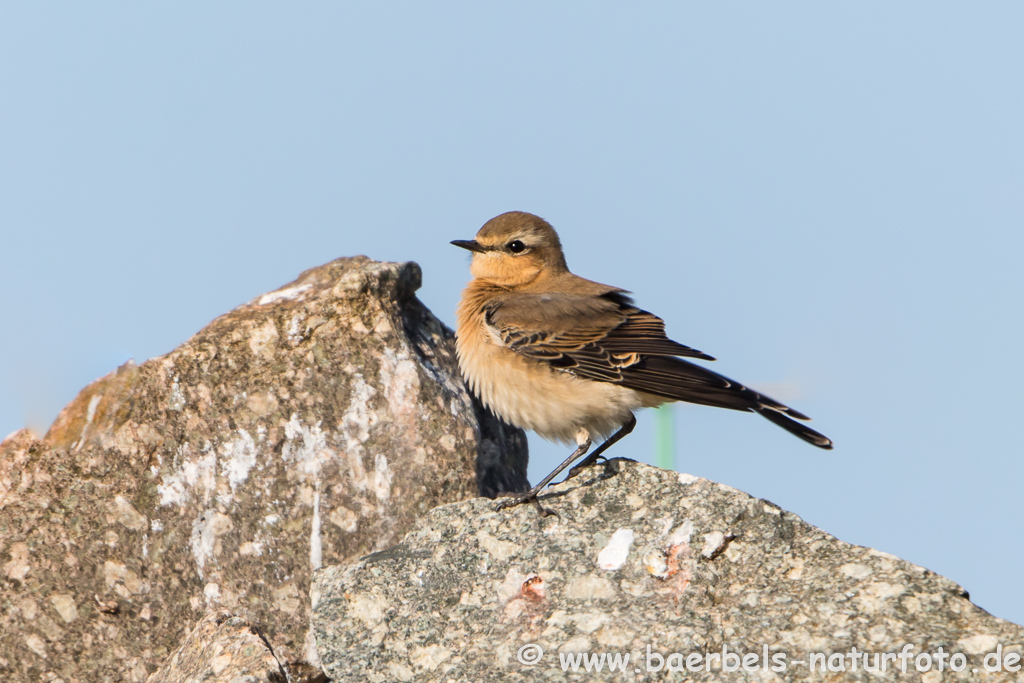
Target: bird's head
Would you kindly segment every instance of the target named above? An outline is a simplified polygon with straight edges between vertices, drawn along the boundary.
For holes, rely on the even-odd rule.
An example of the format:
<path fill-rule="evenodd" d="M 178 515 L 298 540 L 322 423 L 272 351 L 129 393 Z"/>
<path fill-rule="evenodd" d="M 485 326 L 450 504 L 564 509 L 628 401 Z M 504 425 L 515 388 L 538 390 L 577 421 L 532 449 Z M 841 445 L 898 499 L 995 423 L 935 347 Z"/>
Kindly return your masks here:
<path fill-rule="evenodd" d="M 541 277 L 566 272 L 567 268 L 558 235 L 549 223 L 539 217 L 528 213 L 515 211 L 502 214 L 488 221 L 478 232 L 475 240 L 456 240 L 451 243 L 474 252 L 470 271 L 475 278 L 487 281 L 503 287 L 514 288 L 527 285 Z"/>

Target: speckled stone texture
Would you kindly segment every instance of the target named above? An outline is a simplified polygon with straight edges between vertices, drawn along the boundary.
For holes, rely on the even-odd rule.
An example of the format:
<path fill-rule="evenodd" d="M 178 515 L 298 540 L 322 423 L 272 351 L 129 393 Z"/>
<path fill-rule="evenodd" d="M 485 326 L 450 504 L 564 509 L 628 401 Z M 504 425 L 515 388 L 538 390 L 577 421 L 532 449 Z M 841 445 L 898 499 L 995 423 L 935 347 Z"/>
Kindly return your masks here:
<path fill-rule="evenodd" d="M 614 460 L 553 488 L 541 502 L 559 515 L 543 518 L 529 504 L 495 513 L 493 502 L 481 499 L 439 507 L 422 519 L 400 544 L 345 566 L 326 567 L 315 574 L 313 622 L 322 665 L 332 681 L 476 681 L 608 680 L 765 681 L 1021 681 L 1024 673 L 985 673 L 984 656 L 1001 645 L 1001 658 L 1012 666 L 1024 643 L 1024 629 L 973 606 L 964 590 L 950 580 L 888 554 L 842 542 L 772 504 L 717 483 L 624 460 Z M 913 656 L 944 651 L 944 671 L 919 672 L 911 655 L 906 675 L 881 655 L 900 652 L 908 642 Z M 624 672 L 586 668 L 581 658 L 574 673 L 567 654 L 631 655 Z M 850 655 L 853 647 L 870 654 L 868 665 L 886 663 L 886 672 L 865 673 L 860 655 Z M 964 655 L 966 666 L 961 674 L 949 670 L 954 652 Z M 519 649 L 531 643 L 544 651 L 532 666 L 519 661 L 538 652 Z M 683 656 L 697 653 L 699 670 L 672 670 L 691 666 Z M 724 646 L 726 654 L 754 655 L 753 659 L 721 658 Z"/>
<path fill-rule="evenodd" d="M 452 334 L 413 296 L 421 277 L 416 264 L 379 263 L 359 257 L 341 259 L 302 274 L 296 281 L 221 316 L 173 352 L 138 365 L 128 364 L 87 387 L 61 414 L 42 441 L 22 430 L 0 443 L 0 681 L 142 682 L 164 661 L 207 609 L 223 607 L 259 626 L 295 683 L 320 675 L 310 629 L 309 590 L 313 570 L 323 563 L 342 563 L 396 543 L 419 516 L 437 505 L 495 491 L 526 488 L 526 435 L 498 423 L 473 402 L 458 373 Z"/>
<path fill-rule="evenodd" d="M 257 629 L 251 624 L 225 610 L 216 610 L 211 612 L 200 621 L 178 649 L 161 668 L 148 679 L 147 683 L 282 683 L 287 683 L 286 673 Z"/>

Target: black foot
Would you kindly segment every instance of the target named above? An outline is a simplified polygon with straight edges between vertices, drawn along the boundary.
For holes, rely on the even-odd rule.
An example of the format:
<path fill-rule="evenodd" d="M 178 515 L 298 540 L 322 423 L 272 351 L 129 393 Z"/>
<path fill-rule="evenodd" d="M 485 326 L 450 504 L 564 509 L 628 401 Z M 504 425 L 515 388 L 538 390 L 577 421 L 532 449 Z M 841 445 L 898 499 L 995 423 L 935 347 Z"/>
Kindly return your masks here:
<path fill-rule="evenodd" d="M 529 492 L 526 494 L 505 498 L 495 507 L 495 511 L 499 511 L 512 508 L 524 503 L 531 502 L 535 506 L 542 517 L 555 516 L 560 516 L 552 510 L 541 506 L 535 492 Z"/>
<path fill-rule="evenodd" d="M 607 458 L 601 455 L 597 455 L 596 458 L 592 455 L 577 465 L 570 469 L 565 481 L 569 480 L 580 474 L 585 469 L 597 463 L 597 461 L 607 462 Z"/>

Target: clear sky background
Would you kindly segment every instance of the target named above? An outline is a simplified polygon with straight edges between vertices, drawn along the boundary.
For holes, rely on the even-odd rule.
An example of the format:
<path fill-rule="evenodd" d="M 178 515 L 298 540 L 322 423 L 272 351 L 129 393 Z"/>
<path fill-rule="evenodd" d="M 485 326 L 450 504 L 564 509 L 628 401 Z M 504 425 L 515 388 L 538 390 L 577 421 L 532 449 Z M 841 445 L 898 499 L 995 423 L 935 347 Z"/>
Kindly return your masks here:
<path fill-rule="evenodd" d="M 419 262 L 425 271 L 421 299 L 448 325 L 468 273 L 467 254 L 449 245 L 500 212 L 520 208 L 548 218 L 561 233 L 571 269 L 585 277 L 631 289 L 641 305 L 666 319 L 670 336 L 720 358 L 713 369 L 790 401 L 838 444 L 833 452 L 818 451 L 756 416 L 683 405 L 675 409 L 678 468 L 769 499 L 844 540 L 885 550 L 951 577 L 995 615 L 1024 623 L 1024 512 L 1021 504 L 1024 361 L 1024 3 L 957 2 L 839 3 L 381 3 L 4 3 L 0 18 L 0 437 L 27 424 L 41 432 L 82 387 L 132 357 L 139 362 L 171 350 L 219 314 L 293 279 L 300 271 L 347 254 Z M 653 461 L 654 421 L 649 414 L 612 454 Z M 536 481 L 567 453 L 531 436 L 531 479 Z"/>

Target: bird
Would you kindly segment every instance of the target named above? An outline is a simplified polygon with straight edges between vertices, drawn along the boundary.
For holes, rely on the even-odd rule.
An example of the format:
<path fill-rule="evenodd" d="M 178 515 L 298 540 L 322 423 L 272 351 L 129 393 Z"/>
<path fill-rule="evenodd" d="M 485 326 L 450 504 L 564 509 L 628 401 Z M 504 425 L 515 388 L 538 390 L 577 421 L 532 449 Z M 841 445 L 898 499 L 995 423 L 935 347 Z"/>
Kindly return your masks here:
<path fill-rule="evenodd" d="M 538 494 L 567 467 L 586 454 L 595 440 L 602 440 L 598 448 L 570 472 L 576 472 L 594 463 L 609 448 L 632 431 L 636 424 L 635 411 L 675 401 L 756 413 L 807 442 L 825 450 L 834 447 L 830 439 L 802 423 L 810 418 L 778 401 L 686 359 L 713 361 L 714 357 L 668 338 L 663 319 L 637 307 L 627 290 L 588 280 L 569 271 L 558 234 L 546 220 L 524 211 L 510 211 L 485 222 L 473 240 L 453 240 L 451 244 L 471 251 L 470 280 L 457 307 L 456 352 L 459 368 L 473 394 L 504 422 L 533 431 L 547 440 L 577 445 L 571 456 L 530 490 L 501 502 L 499 509 L 531 501 L 539 507 Z"/>

